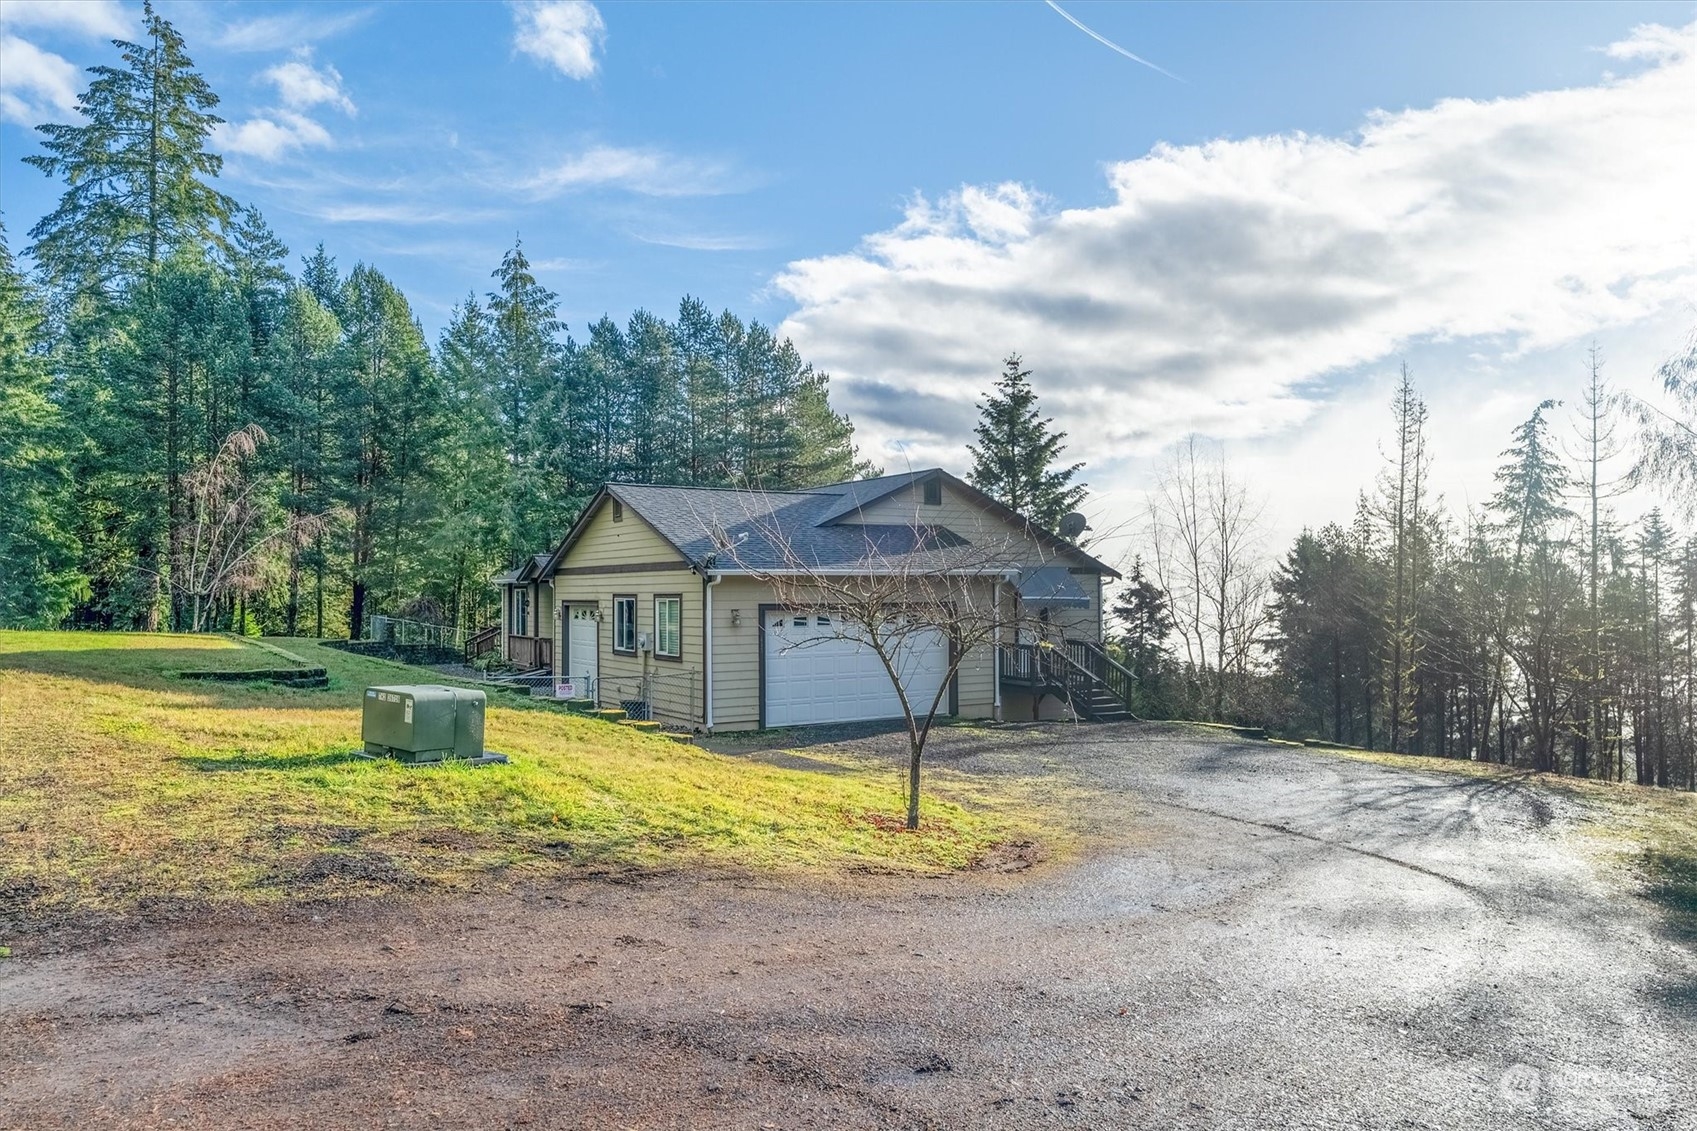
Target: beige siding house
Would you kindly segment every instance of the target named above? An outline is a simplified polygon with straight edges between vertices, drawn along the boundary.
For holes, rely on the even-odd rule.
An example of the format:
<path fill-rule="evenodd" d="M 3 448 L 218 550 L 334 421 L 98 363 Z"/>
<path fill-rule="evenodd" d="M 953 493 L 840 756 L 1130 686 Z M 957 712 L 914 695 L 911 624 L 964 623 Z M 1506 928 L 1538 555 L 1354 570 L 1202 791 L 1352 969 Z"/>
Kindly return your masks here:
<path fill-rule="evenodd" d="M 520 667 L 551 674 L 559 695 L 588 698 L 690 730 L 733 730 L 900 717 L 888 670 L 778 575 L 812 570 L 841 576 L 910 569 L 936 547 L 996 547 L 994 566 L 967 582 L 998 608 L 1018 609 L 1030 628 L 962 656 L 951 680 L 945 674 L 957 652 L 941 632 L 917 639 L 902 673 L 910 697 L 928 702 L 935 693 L 947 714 L 969 717 L 1113 716 L 1126 694 L 1103 648 L 1103 581 L 1118 574 L 1083 550 L 1032 524 L 952 475 L 934 469 L 789 493 L 621 484 L 604 486 L 556 548 L 496 580 L 503 590 L 502 637 L 505 657 Z"/>

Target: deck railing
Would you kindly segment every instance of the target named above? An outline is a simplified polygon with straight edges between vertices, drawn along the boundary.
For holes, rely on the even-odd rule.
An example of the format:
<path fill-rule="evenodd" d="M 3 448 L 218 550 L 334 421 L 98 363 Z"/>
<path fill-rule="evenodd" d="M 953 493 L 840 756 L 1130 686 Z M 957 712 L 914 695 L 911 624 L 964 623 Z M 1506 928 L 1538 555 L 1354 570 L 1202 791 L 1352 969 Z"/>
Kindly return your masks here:
<path fill-rule="evenodd" d="M 471 634 L 466 640 L 464 651 L 465 658 L 469 662 L 479 656 L 498 648 L 501 629 L 500 624 L 484 627 Z"/>
<path fill-rule="evenodd" d="M 552 638 L 509 635 L 507 655 L 509 662 L 522 670 L 551 669 L 553 665 L 553 643 Z"/>
<path fill-rule="evenodd" d="M 1100 644 L 1092 641 L 1067 639 L 1060 642 L 1021 643 L 1001 646 L 1001 680 L 1003 684 L 1041 694 L 1055 695 L 1075 704 L 1087 704 L 1098 690 L 1104 691 L 1130 712 L 1136 677 L 1107 654 Z"/>

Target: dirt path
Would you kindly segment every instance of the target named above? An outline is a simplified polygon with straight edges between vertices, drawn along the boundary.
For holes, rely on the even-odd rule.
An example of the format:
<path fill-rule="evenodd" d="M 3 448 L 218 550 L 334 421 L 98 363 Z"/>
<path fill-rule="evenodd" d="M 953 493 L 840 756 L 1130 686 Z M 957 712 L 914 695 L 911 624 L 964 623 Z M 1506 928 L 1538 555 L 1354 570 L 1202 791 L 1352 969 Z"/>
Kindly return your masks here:
<path fill-rule="evenodd" d="M 943 734 L 934 760 L 974 773 L 1049 771 L 1091 787 L 1098 848 L 1081 863 L 1016 875 L 795 885 L 672 876 L 627 883 L 587 882 L 388 908 L 356 907 L 122 935 L 73 950 L 0 961 L 0 1127 L 988 1127 L 1689 1128 L 1697 1126 L 1697 958 L 1573 842 L 1573 813 L 1513 783 L 1415 773 L 1151 726 Z M 857 750 L 886 751 L 887 738 L 848 738 Z"/>

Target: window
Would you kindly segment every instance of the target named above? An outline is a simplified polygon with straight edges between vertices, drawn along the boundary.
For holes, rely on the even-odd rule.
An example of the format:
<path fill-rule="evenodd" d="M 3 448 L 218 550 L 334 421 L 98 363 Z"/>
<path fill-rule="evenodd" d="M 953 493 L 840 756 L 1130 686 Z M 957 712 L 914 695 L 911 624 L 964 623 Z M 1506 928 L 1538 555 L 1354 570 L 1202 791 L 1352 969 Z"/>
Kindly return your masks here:
<path fill-rule="evenodd" d="M 941 484 L 940 479 L 932 478 L 923 483 L 923 501 L 924 505 L 940 506 L 942 501 Z"/>
<path fill-rule="evenodd" d="M 657 596 L 654 601 L 655 615 L 655 628 L 654 649 L 656 657 L 681 658 L 682 600 L 680 596 Z"/>
<path fill-rule="evenodd" d="M 637 600 L 636 596 L 614 596 L 613 601 L 614 618 L 613 641 L 614 652 L 634 653 L 636 649 L 636 620 Z"/>
<path fill-rule="evenodd" d="M 623 503 L 615 499 L 612 505 L 612 521 L 617 522 L 622 522 L 624 517 Z"/>
<path fill-rule="evenodd" d="M 521 636 L 529 636 L 529 593 L 527 589 L 515 588 L 513 592 L 513 618 L 511 630 L 512 635 Z"/>

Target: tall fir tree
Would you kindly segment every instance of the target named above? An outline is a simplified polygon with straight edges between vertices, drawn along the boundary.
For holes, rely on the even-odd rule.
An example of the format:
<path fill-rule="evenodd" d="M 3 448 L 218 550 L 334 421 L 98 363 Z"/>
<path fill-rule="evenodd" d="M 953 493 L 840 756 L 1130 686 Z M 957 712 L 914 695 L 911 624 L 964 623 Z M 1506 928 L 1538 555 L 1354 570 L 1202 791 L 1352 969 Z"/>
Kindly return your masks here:
<path fill-rule="evenodd" d="M 1065 514 L 1078 508 L 1086 496 L 1086 485 L 1073 480 L 1084 464 L 1060 465 L 1066 433 L 1053 430 L 1053 419 L 1041 416 L 1030 376 L 1018 354 L 1009 354 L 992 393 L 980 404 L 981 420 L 975 429 L 979 444 L 969 447 L 973 462 L 968 475 L 969 482 L 1043 528 L 1054 530 Z"/>
<path fill-rule="evenodd" d="M 56 209 L 33 227 L 31 254 L 55 288 L 67 295 L 93 294 L 110 300 L 182 246 L 217 244 L 221 226 L 231 217 L 235 203 L 211 184 L 221 170 L 222 158 L 206 149 L 213 129 L 223 120 L 212 113 L 219 101 L 187 55 L 182 37 L 147 1 L 143 10 L 143 43 L 115 41 L 125 65 L 91 67 L 95 78 L 77 101 L 83 124 L 41 124 L 43 151 L 24 160 L 67 185 Z"/>

